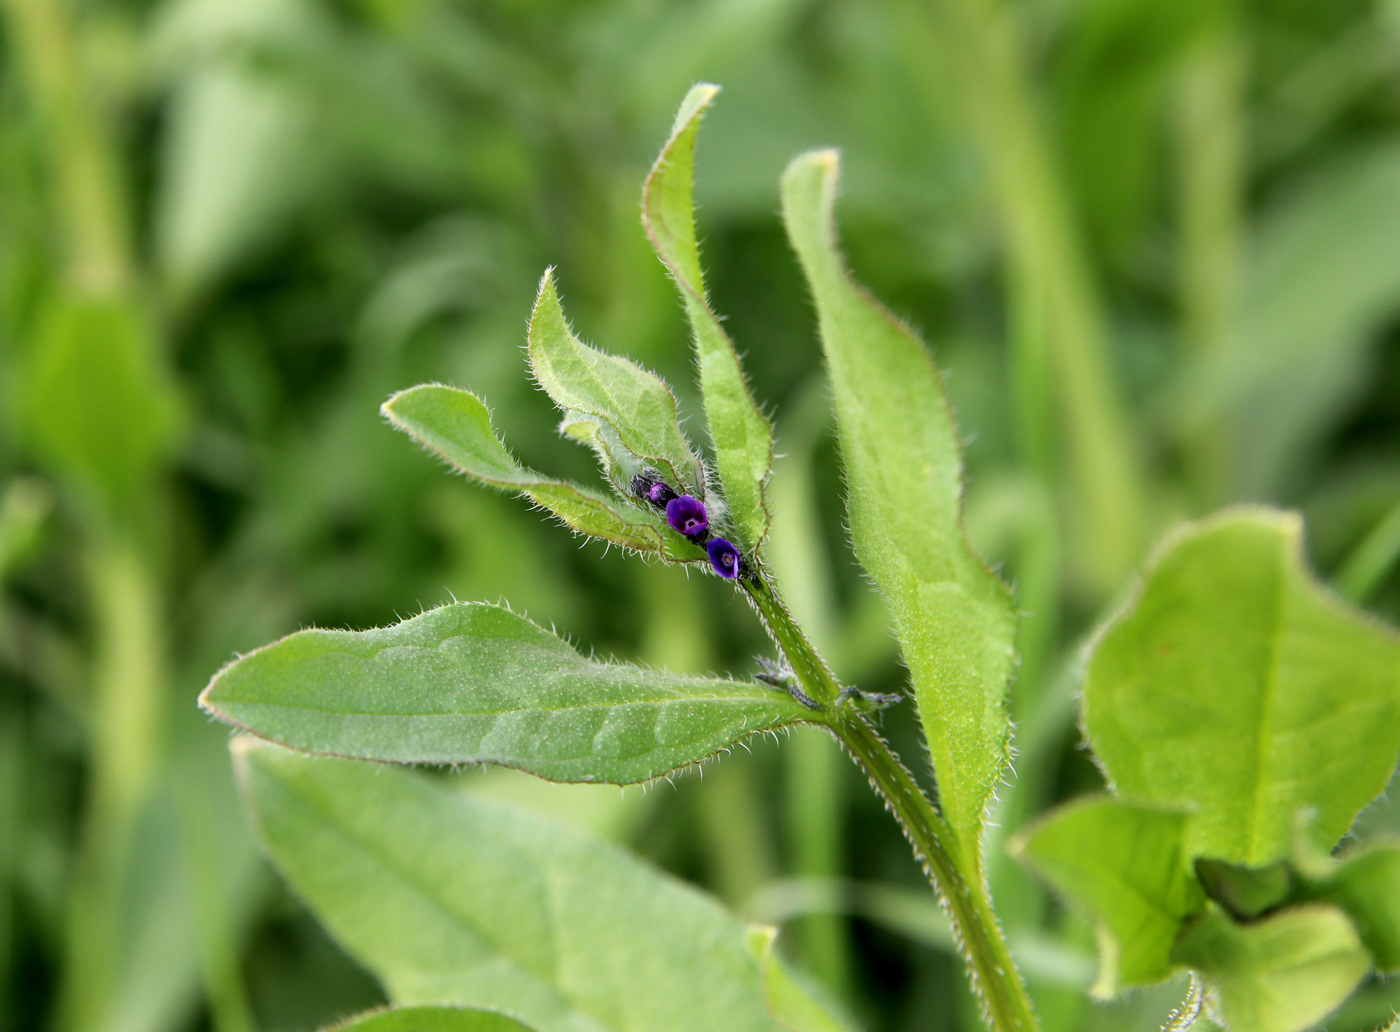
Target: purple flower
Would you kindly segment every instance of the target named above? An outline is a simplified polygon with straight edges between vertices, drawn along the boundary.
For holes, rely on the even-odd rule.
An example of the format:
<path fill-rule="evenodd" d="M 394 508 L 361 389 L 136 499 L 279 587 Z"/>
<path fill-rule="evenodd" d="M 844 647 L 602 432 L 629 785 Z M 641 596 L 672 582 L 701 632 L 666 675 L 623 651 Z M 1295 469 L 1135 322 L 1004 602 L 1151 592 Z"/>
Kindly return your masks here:
<path fill-rule="evenodd" d="M 708 531 L 708 521 L 706 509 L 702 502 L 690 495 L 681 495 L 670 500 L 666 505 L 666 520 L 676 531 L 689 538 L 699 538 Z"/>
<path fill-rule="evenodd" d="M 742 570 L 743 562 L 739 550 L 728 540 L 721 538 L 713 538 L 708 542 L 706 547 L 711 564 L 716 573 L 727 580 L 737 578 Z"/>
<path fill-rule="evenodd" d="M 663 481 L 655 470 L 649 470 L 634 475 L 631 482 L 632 490 L 638 498 L 664 510 L 669 502 L 677 497 L 676 491 Z"/>

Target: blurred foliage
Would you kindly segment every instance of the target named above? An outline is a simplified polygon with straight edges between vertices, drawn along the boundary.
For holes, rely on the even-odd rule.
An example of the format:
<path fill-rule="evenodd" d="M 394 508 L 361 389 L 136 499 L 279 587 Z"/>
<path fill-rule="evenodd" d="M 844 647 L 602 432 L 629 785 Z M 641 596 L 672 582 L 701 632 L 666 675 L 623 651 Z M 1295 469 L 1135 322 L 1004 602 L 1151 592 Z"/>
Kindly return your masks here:
<path fill-rule="evenodd" d="M 858 275 L 931 341 L 970 440 L 969 533 L 1019 586 L 1022 609 L 1016 780 L 1002 791 L 1001 831 L 1099 782 L 1073 727 L 1077 648 L 1145 544 L 1177 519 L 1241 498 L 1301 508 L 1318 571 L 1393 621 L 1400 606 L 1400 5 L 1391 0 L 481 0 L 4 0 L 0 25 L 0 1031 L 308 1030 L 382 999 L 257 860 L 234 797 L 223 733 L 194 712 L 195 693 L 230 656 L 305 625 L 369 627 L 450 599 L 501 599 L 599 650 L 687 671 L 746 670 L 765 643 L 753 618 L 720 584 L 581 548 L 511 501 L 465 487 L 383 425 L 376 408 L 393 388 L 428 379 L 489 395 L 523 462 L 585 479 L 591 459 L 557 440 L 550 403 L 522 377 L 525 319 L 542 269 L 553 264 L 580 336 L 656 368 L 696 411 L 681 313 L 638 223 L 639 186 L 679 98 L 698 79 L 726 84 L 698 153 L 697 201 L 711 293 L 778 428 L 772 558 L 800 616 L 846 680 L 886 692 L 902 684 L 882 607 L 849 558 L 812 314 L 777 218 L 777 175 L 794 152 L 825 144 L 845 149 L 842 232 Z M 802 733 L 650 792 L 554 788 L 497 772 L 446 775 L 450 783 L 591 827 L 713 890 L 745 915 L 790 925 L 784 941 L 874 1029 L 976 1028 L 944 927 L 895 827 L 824 737 Z M 994 892 L 1048 1029 L 1155 1029 L 1185 988 L 1170 985 L 1110 1006 L 1086 1003 L 1092 930 L 1049 900 L 992 845 Z M 1389 1019 L 1395 988 L 1365 988 L 1330 1027 L 1369 1030 Z M 887 713 L 885 730 L 906 757 L 918 754 L 908 704 Z M 1364 837 L 1400 827 L 1394 808 L 1378 802 L 1356 829 Z"/>

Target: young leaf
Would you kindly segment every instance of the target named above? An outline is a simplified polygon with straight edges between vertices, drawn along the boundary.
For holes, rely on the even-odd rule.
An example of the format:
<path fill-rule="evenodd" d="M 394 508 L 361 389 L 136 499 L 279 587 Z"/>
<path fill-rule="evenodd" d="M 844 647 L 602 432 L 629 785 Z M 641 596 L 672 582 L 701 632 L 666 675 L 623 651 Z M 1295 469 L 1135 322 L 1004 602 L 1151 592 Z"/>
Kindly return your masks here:
<path fill-rule="evenodd" d="M 1219 998 L 1220 1011 L 1230 1032 L 1302 1032 L 1336 1009 L 1364 978 L 1372 963 L 1347 915 L 1333 906 L 1312 905 L 1289 909 L 1258 922 L 1239 926 L 1221 911 L 1213 910 L 1203 915 L 1184 932 L 1173 959 L 1196 970 Z"/>
<path fill-rule="evenodd" d="M 707 301 L 693 218 L 693 170 L 695 143 L 702 116 L 719 87 L 702 83 L 692 88 L 682 102 L 671 135 L 646 180 L 643 193 L 643 222 L 654 248 L 675 281 L 693 331 L 701 388 L 715 455 L 715 465 L 733 524 L 736 541 L 745 552 L 758 547 L 767 531 L 769 517 L 765 506 L 764 489 L 773 464 L 772 428 L 757 408 L 747 385 L 736 350 Z"/>
<path fill-rule="evenodd" d="M 627 359 L 610 355 L 585 345 L 574 336 L 560 306 L 551 270 L 545 271 L 532 314 L 528 336 L 530 363 L 536 379 L 572 422 L 585 415 L 603 421 L 633 458 L 630 469 L 619 469 L 619 455 L 610 455 L 609 474 L 627 492 L 632 475 L 646 465 L 657 467 L 676 491 L 703 497 L 704 485 L 700 462 L 679 428 L 675 398 L 663 380 Z"/>
<path fill-rule="evenodd" d="M 747 947 L 760 966 L 766 1004 L 772 1017 L 785 1032 L 845 1032 L 849 1024 L 836 1016 L 831 1005 L 818 1000 L 816 991 L 794 975 L 783 962 L 775 948 L 777 931 L 774 927 L 757 925 L 748 927 L 746 935 Z"/>
<path fill-rule="evenodd" d="M 323 1032 L 533 1032 L 529 1027 L 501 1013 L 488 1010 L 425 1006 L 386 1008 L 353 1017 L 328 1029 Z"/>
<path fill-rule="evenodd" d="M 749 735 L 809 719 L 813 714 L 786 693 L 760 684 L 676 675 L 585 658 L 561 639 L 505 608 L 481 603 L 455 603 L 385 628 L 362 632 L 306 629 L 243 657 L 218 672 L 199 700 L 216 717 L 283 745 L 311 752 L 394 762 L 454 764 L 491 763 L 516 768 L 554 781 L 628 784 L 646 781 L 705 759 Z"/>
<path fill-rule="evenodd" d="M 1251 868 L 1207 858 L 1197 858 L 1193 865 L 1198 879 L 1207 895 L 1222 906 L 1237 920 L 1253 919 L 1286 901 L 1293 887 L 1293 878 L 1288 863 L 1280 861 L 1260 868 Z"/>
<path fill-rule="evenodd" d="M 614 505 L 614 501 L 581 485 L 550 479 L 519 464 L 497 437 L 484 402 L 469 392 L 439 385 L 421 385 L 396 394 L 381 406 L 385 416 L 397 427 L 468 476 L 491 486 L 515 491 L 552 512 L 575 531 L 642 552 L 653 552 L 675 561 L 702 561 L 706 552 L 639 508 L 625 516 Z"/>
<path fill-rule="evenodd" d="M 1094 651 L 1084 685 L 1084 719 L 1092 746 L 1117 789 L 1125 797 L 1196 810 L 1188 832 L 1188 852 L 1260 867 L 1290 854 L 1295 816 L 1304 807 L 1315 811 L 1315 832 L 1333 843 L 1386 784 L 1400 752 L 1400 639 L 1347 606 L 1310 577 L 1301 554 L 1301 522 L 1291 514 L 1241 509 L 1188 527 L 1158 555 L 1134 604 L 1111 624 Z"/>
<path fill-rule="evenodd" d="M 1190 872 L 1184 850 L 1188 817 L 1182 814 L 1137 806 L 1107 796 L 1068 803 L 1013 840 L 1012 850 L 1056 889 L 1092 914 L 1099 928 L 1100 974 L 1092 992 L 1105 999 L 1116 995 L 1122 987 L 1146 985 L 1161 981 L 1172 973 L 1171 950 L 1185 918 L 1201 910 L 1204 900 Z"/>
<path fill-rule="evenodd" d="M 799 156 L 785 172 L 782 183 L 784 220 L 816 301 L 822 341 L 835 397 L 842 454 L 846 470 L 851 533 L 860 562 L 882 590 L 892 610 L 933 760 L 942 812 L 961 837 L 961 847 L 976 861 L 984 811 L 1006 764 L 1010 728 L 1004 699 L 1013 662 L 1014 615 L 1011 593 L 971 550 L 963 533 L 960 514 L 961 460 L 958 436 L 934 363 L 918 339 L 851 280 L 837 249 L 833 210 L 838 168 L 837 154 L 827 151 Z"/>
<path fill-rule="evenodd" d="M 610 846 L 521 810 L 497 806 L 404 771 L 333 759 L 305 757 L 245 738 L 234 741 L 234 753 L 249 810 L 266 850 L 289 883 L 344 948 L 384 983 L 391 999 L 400 1004 L 444 1002 L 503 1010 L 542 1032 L 777 1032 L 765 1008 L 758 966 L 745 947 L 744 927 L 709 898 Z"/>
<path fill-rule="evenodd" d="M 1388 972 L 1400 971 L 1400 846 L 1386 845 L 1359 851 L 1336 863 L 1325 857 L 1319 870 L 1304 866 L 1299 873 L 1299 883 L 1294 898 L 1332 904 L 1344 910 L 1352 919 L 1378 970 Z"/>

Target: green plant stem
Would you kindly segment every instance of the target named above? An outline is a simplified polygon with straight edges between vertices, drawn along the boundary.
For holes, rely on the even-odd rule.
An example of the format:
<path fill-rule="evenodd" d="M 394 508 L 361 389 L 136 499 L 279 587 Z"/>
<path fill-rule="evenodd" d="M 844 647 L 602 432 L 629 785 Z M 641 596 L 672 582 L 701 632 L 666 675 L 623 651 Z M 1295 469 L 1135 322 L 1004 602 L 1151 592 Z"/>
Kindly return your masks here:
<path fill-rule="evenodd" d="M 817 722 L 828 728 L 850 753 L 898 821 L 947 910 L 974 989 L 993 1032 L 1034 1032 L 1039 1029 L 1025 985 L 1016 967 L 992 907 L 990 896 L 981 870 L 964 871 L 957 858 L 969 853 L 959 849 L 955 834 L 934 807 L 913 776 L 855 706 L 837 703 L 842 691 L 833 674 L 790 615 L 769 578 L 760 569 L 741 582 L 788 661 L 804 692 L 822 707 Z"/>
<path fill-rule="evenodd" d="M 997 1032 L 1030 1032 L 1039 1028 L 1026 988 L 1003 936 L 980 873 L 962 871 L 956 861 L 953 834 L 905 766 L 862 715 L 853 712 L 838 717 L 831 728 L 869 778 L 902 827 L 948 911 L 956 939 L 967 964 L 970 978 L 990 1027 Z"/>
<path fill-rule="evenodd" d="M 1398 504 L 1365 536 L 1346 560 L 1335 580 L 1337 590 L 1345 597 L 1358 604 L 1365 603 L 1400 558 L 1400 504 Z"/>

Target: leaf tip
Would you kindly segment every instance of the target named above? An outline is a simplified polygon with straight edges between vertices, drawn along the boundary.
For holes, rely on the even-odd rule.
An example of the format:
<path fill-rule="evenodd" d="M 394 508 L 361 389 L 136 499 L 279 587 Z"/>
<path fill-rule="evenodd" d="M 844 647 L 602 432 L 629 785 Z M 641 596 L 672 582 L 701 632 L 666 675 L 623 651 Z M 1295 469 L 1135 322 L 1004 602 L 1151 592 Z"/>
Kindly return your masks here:
<path fill-rule="evenodd" d="M 691 87 L 680 106 L 673 124 L 672 137 L 677 136 L 688 126 L 702 115 L 720 91 L 721 87 L 712 83 L 701 82 Z"/>

